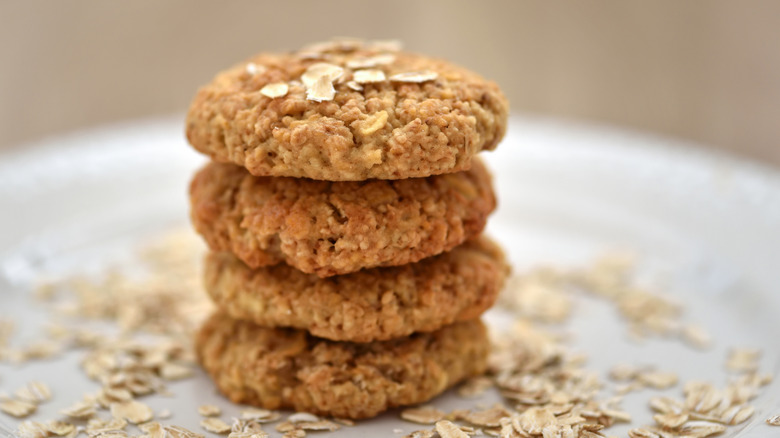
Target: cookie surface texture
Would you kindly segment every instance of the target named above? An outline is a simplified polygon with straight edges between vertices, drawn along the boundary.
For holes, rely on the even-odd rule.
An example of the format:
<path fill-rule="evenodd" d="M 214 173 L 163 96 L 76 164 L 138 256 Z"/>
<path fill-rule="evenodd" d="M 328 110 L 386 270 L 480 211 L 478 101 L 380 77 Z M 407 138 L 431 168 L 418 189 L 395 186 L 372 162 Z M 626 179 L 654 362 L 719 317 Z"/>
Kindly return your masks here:
<path fill-rule="evenodd" d="M 217 312 L 204 325 L 196 338 L 196 351 L 200 361 L 221 392 L 233 402 L 249 404 L 269 409 L 287 408 L 322 415 L 357 419 L 372 417 L 391 407 L 417 404 L 428 400 L 465 378 L 484 372 L 489 346 L 485 327 L 479 320 L 457 323 L 431 333 L 421 333 L 395 340 L 365 344 L 329 341 L 313 337 L 302 330 L 264 328 L 251 323 L 233 320 Z"/>
<path fill-rule="evenodd" d="M 314 336 L 340 341 L 369 342 L 407 336 L 414 332 L 430 332 L 454 322 L 477 318 L 495 302 L 509 269 L 498 246 L 485 237 L 478 237 L 448 252 L 418 262 L 397 267 L 367 269 L 350 274 L 322 279 L 312 274 L 306 274 L 284 264 L 252 270 L 229 253 L 209 253 L 205 263 L 205 287 L 212 299 L 222 311 L 236 319 L 248 320 L 267 327 L 291 327 L 307 330 Z"/>
<path fill-rule="evenodd" d="M 479 234 L 496 205 L 490 174 L 479 160 L 475 160 L 471 170 L 431 177 L 400 180 L 373 180 L 358 182 L 332 182 L 280 177 L 254 177 L 243 168 L 230 164 L 210 163 L 196 175 L 190 186 L 191 218 L 195 228 L 205 239 L 214 252 L 230 251 L 253 269 L 284 262 L 306 273 L 315 273 L 321 277 L 351 273 L 364 268 L 403 265 L 442 253 Z"/>
<path fill-rule="evenodd" d="M 365 42 L 332 42 L 285 54 L 261 54 L 220 73 L 198 91 L 189 108 L 186 124 L 186 135 L 192 147 L 218 161 L 233 163 L 244 167 L 256 176 L 285 176 L 337 181 L 423 177 L 469 169 L 474 154 L 494 148 L 505 134 L 509 103 L 496 84 L 448 62 Z"/>

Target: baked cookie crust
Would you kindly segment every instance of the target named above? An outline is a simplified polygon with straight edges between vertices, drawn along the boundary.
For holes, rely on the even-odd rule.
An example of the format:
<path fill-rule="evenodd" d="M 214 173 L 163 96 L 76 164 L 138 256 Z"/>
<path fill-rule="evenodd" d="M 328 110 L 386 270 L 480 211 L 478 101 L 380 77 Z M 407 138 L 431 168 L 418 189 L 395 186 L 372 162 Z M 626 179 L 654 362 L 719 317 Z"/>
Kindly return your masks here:
<path fill-rule="evenodd" d="M 371 180 L 359 182 L 332 182 L 280 177 L 255 177 L 239 166 L 212 162 L 195 175 L 190 187 L 191 217 L 195 228 L 205 239 L 211 249 L 218 252 L 230 251 L 253 269 L 284 262 L 306 273 L 314 273 L 321 277 L 346 274 L 365 268 L 403 265 L 442 253 L 479 234 L 496 205 L 490 175 L 481 162 L 475 160 L 471 170 L 425 178 L 398 180 Z"/>
<path fill-rule="evenodd" d="M 496 84 L 474 73 L 445 61 L 399 51 L 389 45 L 349 40 L 320 44 L 293 53 L 261 54 L 220 73 L 198 91 L 191 104 L 186 120 L 186 135 L 192 147 L 218 161 L 242 165 L 256 176 L 283 176 L 338 181 L 423 177 L 469 169 L 475 153 L 494 149 L 505 134 L 509 107 L 507 100 Z"/>
<path fill-rule="evenodd" d="M 205 288 L 218 307 L 232 318 L 252 321 L 265 327 L 291 327 L 306 330 L 315 336 L 337 341 L 366 342 L 385 340 L 407 336 L 414 332 L 430 332 L 454 322 L 477 318 L 494 303 L 508 273 L 509 268 L 499 247 L 485 237 L 479 237 L 440 255 L 402 266 L 363 270 L 350 274 L 322 279 L 313 274 L 306 274 L 284 264 L 253 270 L 229 253 L 209 253 L 205 262 Z"/>
<path fill-rule="evenodd" d="M 201 363 L 224 395 L 234 402 L 253 405 L 268 409 L 288 408 L 323 415 L 356 419 L 372 417 L 389 408 L 425 402 L 462 380 L 485 372 L 489 343 L 484 325 L 478 320 L 457 323 L 430 333 L 418 333 L 405 338 L 367 344 L 329 341 L 314 337 L 301 330 L 264 328 L 249 322 L 235 320 L 217 312 L 203 326 L 196 339 L 196 352 Z"/>

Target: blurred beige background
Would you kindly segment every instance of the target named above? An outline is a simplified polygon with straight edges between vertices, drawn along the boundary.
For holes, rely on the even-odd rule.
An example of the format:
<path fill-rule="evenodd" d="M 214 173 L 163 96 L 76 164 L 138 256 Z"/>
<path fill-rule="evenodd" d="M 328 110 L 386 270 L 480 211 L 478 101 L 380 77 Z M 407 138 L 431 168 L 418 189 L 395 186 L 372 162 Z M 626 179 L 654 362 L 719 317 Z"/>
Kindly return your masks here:
<path fill-rule="evenodd" d="M 780 162 L 780 1 L 672 0 L 637 1 L 627 0 L 562 2 L 537 0 L 455 1 L 238 1 L 137 0 L 123 2 L 71 0 L 6 0 L 0 4 L 0 149 L 32 139 L 107 122 L 184 111 L 197 86 L 207 81 L 218 70 L 259 51 L 291 49 L 312 41 L 340 35 L 374 38 L 401 38 L 411 50 L 451 59 L 496 80 L 505 89 L 516 112 L 599 122 L 688 138 L 763 161 Z"/>

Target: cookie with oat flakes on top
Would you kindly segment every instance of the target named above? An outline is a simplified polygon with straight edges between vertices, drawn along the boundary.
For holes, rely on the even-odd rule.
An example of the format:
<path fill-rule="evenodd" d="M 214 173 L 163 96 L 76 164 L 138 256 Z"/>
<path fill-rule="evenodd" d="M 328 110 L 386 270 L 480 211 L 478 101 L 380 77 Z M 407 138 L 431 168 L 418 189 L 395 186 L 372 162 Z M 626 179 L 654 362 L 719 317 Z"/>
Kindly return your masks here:
<path fill-rule="evenodd" d="M 219 309 L 235 319 L 248 320 L 267 327 L 291 327 L 307 330 L 311 335 L 338 341 L 363 342 L 381 341 L 410 335 L 414 332 L 430 332 L 457 321 L 475 319 L 493 305 L 509 271 L 500 248 L 486 237 L 478 237 L 440 255 L 397 267 L 367 269 L 350 274 L 320 279 L 315 275 L 303 273 L 285 264 L 252 270 L 229 253 L 210 253 L 205 260 L 205 288 Z"/>
<path fill-rule="evenodd" d="M 505 133 L 509 104 L 497 85 L 472 72 L 444 61 L 399 51 L 391 45 L 349 40 L 318 44 L 296 52 L 279 54 L 262 54 L 222 72 L 198 91 L 187 114 L 186 135 L 193 147 L 217 161 L 240 165 L 256 176 L 283 176 L 338 181 L 423 177 L 469 169 L 474 155 L 482 150 L 493 150 Z"/>
<path fill-rule="evenodd" d="M 288 408 L 313 414 L 355 419 L 372 417 L 389 408 L 425 402 L 461 381 L 485 372 L 490 345 L 485 326 L 478 320 L 460 322 L 429 333 L 416 333 L 410 336 L 387 341 L 368 343 L 338 342 L 317 338 L 302 330 L 261 327 L 250 322 L 234 320 L 221 313 L 217 313 L 207 320 L 196 337 L 195 348 L 199 361 L 223 394 L 233 402 L 253 405 L 267 409 Z"/>
<path fill-rule="evenodd" d="M 306 273 L 314 273 L 322 277 L 345 274 L 366 268 L 403 265 L 442 253 L 479 234 L 496 205 L 490 175 L 482 163 L 476 158 L 471 170 L 425 178 L 334 182 L 282 177 L 255 177 L 239 166 L 212 162 L 195 175 L 190 187 L 191 217 L 194 226 L 214 251 L 230 251 L 253 269 L 284 262 Z"/>

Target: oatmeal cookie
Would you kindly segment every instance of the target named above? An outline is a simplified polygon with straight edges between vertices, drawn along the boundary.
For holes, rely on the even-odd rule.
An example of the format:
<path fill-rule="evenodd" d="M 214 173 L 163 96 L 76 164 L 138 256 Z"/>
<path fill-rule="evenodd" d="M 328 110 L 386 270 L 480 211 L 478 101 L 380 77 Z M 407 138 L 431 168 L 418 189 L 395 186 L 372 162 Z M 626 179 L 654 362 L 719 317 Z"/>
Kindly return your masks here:
<path fill-rule="evenodd" d="M 285 176 L 337 181 L 423 177 L 469 169 L 474 155 L 482 150 L 493 150 L 506 132 L 508 102 L 495 83 L 486 80 L 474 73 L 441 60 L 399 51 L 385 44 L 354 41 L 336 41 L 290 53 L 258 55 L 221 73 L 199 90 L 191 104 L 186 121 L 186 135 L 192 147 L 218 161 L 242 165 L 256 176 Z"/>
<path fill-rule="evenodd" d="M 484 325 L 478 320 L 456 323 L 431 333 L 419 333 L 400 339 L 370 343 L 335 342 L 314 337 L 302 330 L 265 328 L 246 321 L 235 320 L 217 312 L 204 325 L 197 336 L 195 347 L 199 360 L 224 395 L 234 402 L 254 405 L 268 409 L 288 408 L 323 415 L 356 419 L 372 417 L 388 408 L 425 402 L 463 379 L 485 372 L 489 343 Z"/>
<path fill-rule="evenodd" d="M 344 274 L 366 268 L 407 264 L 444 252 L 479 234 L 496 204 L 489 173 L 476 159 L 471 170 L 425 178 L 398 180 L 372 180 L 357 182 L 333 182 L 281 177 L 255 177 L 239 166 L 212 162 L 196 175 L 190 186 L 191 216 L 194 226 L 214 251 L 230 251 L 252 268 L 276 264 L 283 261 L 306 273 L 315 273 L 321 277 Z"/>
<path fill-rule="evenodd" d="M 509 269 L 498 246 L 485 237 L 479 237 L 440 255 L 402 266 L 363 270 L 350 274 L 322 279 L 312 274 L 306 274 L 284 264 L 253 270 L 229 253 L 209 253 L 205 263 L 205 288 L 220 309 L 233 318 L 253 321 L 266 327 L 292 327 L 306 330 L 315 336 L 338 341 L 367 342 L 403 337 L 415 332 L 429 332 L 454 322 L 477 318 L 493 304 L 502 286 Z"/>

